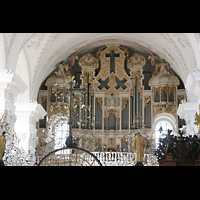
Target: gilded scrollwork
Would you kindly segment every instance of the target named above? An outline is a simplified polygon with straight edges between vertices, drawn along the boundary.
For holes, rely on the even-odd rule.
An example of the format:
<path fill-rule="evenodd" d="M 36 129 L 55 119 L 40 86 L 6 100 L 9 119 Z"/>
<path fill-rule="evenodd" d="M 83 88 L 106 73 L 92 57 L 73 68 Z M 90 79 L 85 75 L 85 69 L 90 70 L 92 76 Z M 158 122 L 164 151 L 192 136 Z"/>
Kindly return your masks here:
<path fill-rule="evenodd" d="M 47 99 L 47 96 L 41 96 L 41 104 L 44 108 L 46 106 L 44 104 Z"/>
<path fill-rule="evenodd" d="M 87 74 L 88 76 L 88 83 L 94 84 L 93 83 L 93 72 L 84 71 L 83 76 L 82 74 L 83 82 L 83 86 L 86 86 L 87 84 Z"/>
<path fill-rule="evenodd" d="M 109 81 L 108 85 L 109 87 L 108 92 L 110 93 L 125 92 L 123 91 L 127 92 L 129 91 L 131 86 L 130 81 L 131 83 L 130 78 L 127 74 L 125 70 L 125 60 L 126 58 L 129 54 L 128 50 L 124 47 L 117 45 L 112 44 L 110 45 L 105 45 L 99 49 L 97 53 L 97 57 L 100 61 L 101 65 L 101 68 L 99 73 L 94 79 L 95 82 L 97 82 L 100 78 L 103 82 L 104 81 L 109 77 Z M 119 54 L 119 56 L 117 57 L 115 57 L 115 72 L 110 73 L 110 57 L 105 56 L 107 55 L 111 55 L 110 56 L 113 54 Z M 125 79 L 127 81 L 123 84 L 127 87 L 124 89 L 120 87 L 118 89 L 114 88 L 117 86 L 116 77 L 121 81 Z M 95 88 L 96 91 L 106 92 L 106 88 L 104 87 L 100 90 L 99 88 Z"/>
<path fill-rule="evenodd" d="M 122 111 L 125 109 L 127 104 L 129 100 L 129 98 L 122 98 Z"/>
<path fill-rule="evenodd" d="M 185 99 L 184 95 L 178 95 L 178 99 L 180 103 Z"/>
<path fill-rule="evenodd" d="M 120 114 L 119 110 L 115 109 L 106 109 L 104 113 L 104 118 L 106 121 L 109 117 L 111 113 L 114 114 L 115 117 L 119 122 L 120 118 Z"/>
<path fill-rule="evenodd" d="M 128 64 L 127 65 L 129 69 L 132 69 L 136 66 L 142 66 L 142 67 L 146 64 L 146 60 L 145 57 L 137 53 L 137 50 L 134 55 L 131 57 L 127 59 Z"/>
<path fill-rule="evenodd" d="M 102 112 L 102 97 L 98 98 L 97 97 L 97 101 Z"/>
<path fill-rule="evenodd" d="M 155 96 L 157 91 L 159 95 L 159 99 L 161 103 L 162 99 L 163 92 L 166 94 L 167 98 L 167 102 L 169 102 L 169 97 L 172 93 L 173 97 L 173 101 L 176 101 L 176 87 L 172 86 L 156 86 L 152 88 L 153 98 L 154 103 L 155 101 Z"/>
<path fill-rule="evenodd" d="M 80 58 L 79 62 L 79 66 L 83 68 L 86 67 L 93 68 L 95 69 L 99 67 L 99 64 L 98 59 L 96 59 L 88 50 L 88 54 L 85 55 Z"/>
<path fill-rule="evenodd" d="M 151 96 L 145 96 L 144 99 L 144 107 L 145 109 L 151 100 Z"/>
<path fill-rule="evenodd" d="M 69 104 L 65 103 L 60 103 L 60 102 L 56 104 L 52 103 L 48 105 L 48 118 L 49 118 L 54 114 L 60 113 L 64 115 L 68 115 L 69 111 Z"/>
<path fill-rule="evenodd" d="M 176 103 L 154 103 L 153 108 L 153 117 L 155 117 L 157 115 L 165 112 L 171 114 L 175 117 L 176 117 L 176 113 L 177 111 L 176 107 Z"/>
<path fill-rule="evenodd" d="M 132 89 L 136 84 L 136 78 L 138 78 L 138 91 L 140 94 L 140 99 L 144 98 L 143 97 L 143 92 L 141 80 L 143 77 L 143 75 L 140 70 L 138 71 L 137 71 L 133 73 L 132 74 Z"/>

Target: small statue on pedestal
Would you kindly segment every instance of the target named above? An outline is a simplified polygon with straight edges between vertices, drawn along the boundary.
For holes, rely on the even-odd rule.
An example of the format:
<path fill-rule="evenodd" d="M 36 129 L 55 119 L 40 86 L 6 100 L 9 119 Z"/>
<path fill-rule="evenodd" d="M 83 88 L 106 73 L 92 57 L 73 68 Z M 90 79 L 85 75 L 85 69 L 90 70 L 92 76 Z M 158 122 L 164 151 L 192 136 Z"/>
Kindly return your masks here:
<path fill-rule="evenodd" d="M 110 106 L 114 106 L 115 103 L 114 102 L 113 94 L 112 93 L 108 99 L 107 105 Z"/>

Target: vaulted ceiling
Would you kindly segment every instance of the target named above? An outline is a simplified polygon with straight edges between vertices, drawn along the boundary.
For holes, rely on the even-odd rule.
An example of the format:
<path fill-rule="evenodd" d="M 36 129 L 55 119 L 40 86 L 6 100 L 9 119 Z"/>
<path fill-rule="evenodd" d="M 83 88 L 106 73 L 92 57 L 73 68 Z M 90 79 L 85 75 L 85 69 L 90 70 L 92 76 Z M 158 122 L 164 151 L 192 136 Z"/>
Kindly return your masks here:
<path fill-rule="evenodd" d="M 5 53 L 5 62 L 6 68 L 14 72 L 23 70 L 20 66 L 16 67 L 20 56 L 26 61 L 26 70 L 28 74 L 28 83 L 30 99 L 35 100 L 41 83 L 49 74 L 54 69 L 56 64 L 60 61 L 65 60 L 72 54 L 80 51 L 91 46 L 103 44 L 116 43 L 136 46 L 145 50 L 148 50 L 169 62 L 171 67 L 182 79 L 185 84 L 187 76 L 191 71 L 200 69 L 199 40 L 199 34 L 186 33 L 5 33 L 3 34 Z M 21 72 L 22 79 L 24 78 Z"/>

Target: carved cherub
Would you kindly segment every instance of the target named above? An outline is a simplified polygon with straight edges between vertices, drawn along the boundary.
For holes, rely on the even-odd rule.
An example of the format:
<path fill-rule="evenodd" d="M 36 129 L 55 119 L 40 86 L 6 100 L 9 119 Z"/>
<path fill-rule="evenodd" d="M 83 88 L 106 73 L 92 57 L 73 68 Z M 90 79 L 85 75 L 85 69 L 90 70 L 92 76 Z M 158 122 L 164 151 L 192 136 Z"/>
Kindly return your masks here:
<path fill-rule="evenodd" d="M 149 59 L 151 60 L 151 65 L 154 66 L 156 62 L 156 61 L 158 58 L 158 56 L 156 56 L 153 54 L 151 55 L 149 55 L 148 58 Z"/>
<path fill-rule="evenodd" d="M 78 59 L 77 53 L 75 57 L 73 54 L 68 58 L 70 62 L 70 66 L 74 66 L 75 62 L 75 60 L 79 60 Z"/>

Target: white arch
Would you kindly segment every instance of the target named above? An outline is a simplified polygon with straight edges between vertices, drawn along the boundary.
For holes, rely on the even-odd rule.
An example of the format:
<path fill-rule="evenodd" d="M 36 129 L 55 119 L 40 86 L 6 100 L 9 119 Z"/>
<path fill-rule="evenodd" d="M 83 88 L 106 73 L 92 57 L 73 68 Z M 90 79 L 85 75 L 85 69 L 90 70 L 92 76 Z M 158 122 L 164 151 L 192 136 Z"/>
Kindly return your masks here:
<path fill-rule="evenodd" d="M 181 78 L 185 85 L 187 74 L 186 70 L 182 66 L 182 62 L 180 58 L 179 53 L 184 53 L 182 52 L 178 53 L 172 44 L 168 41 L 164 40 L 160 35 L 148 34 L 118 34 L 104 34 L 98 35 L 94 37 L 90 34 L 73 34 L 68 37 L 62 38 L 62 42 L 60 41 L 46 50 L 44 51 L 44 55 L 42 55 L 37 67 L 37 70 L 34 76 L 33 86 L 34 86 L 31 92 L 31 99 L 36 100 L 39 87 L 42 82 L 49 74 L 54 68 L 56 63 L 67 58 L 71 54 L 73 49 L 77 50 L 82 47 L 102 40 L 112 39 L 121 40 L 126 40 L 131 42 L 135 42 L 148 48 L 150 46 L 155 49 L 162 58 L 164 49 L 172 55 L 174 60 L 176 61 L 177 65 L 172 62 L 172 67 Z M 48 61 L 51 56 L 51 62 Z M 166 53 L 166 57 L 168 57 L 168 53 Z"/>
<path fill-rule="evenodd" d="M 20 52 L 23 46 L 29 38 L 31 38 L 34 33 L 16 33 L 13 37 L 10 45 L 6 59 L 6 67 L 7 69 L 12 71 L 14 74 L 16 70 L 16 65 L 18 58 Z"/>
<path fill-rule="evenodd" d="M 168 113 L 162 113 L 158 115 L 157 115 L 154 120 L 152 127 L 152 131 L 155 132 L 155 128 L 158 123 L 162 121 L 166 121 L 170 124 L 172 125 L 173 133 L 177 134 L 178 132 L 177 122 L 176 118 L 172 115 Z"/>
<path fill-rule="evenodd" d="M 18 99 L 15 99 L 15 102 L 20 103 L 29 103 L 30 101 L 30 96 L 29 79 L 29 73 L 27 61 L 25 54 L 23 50 L 21 50 L 19 54 L 19 55 L 16 66 L 16 75 L 17 73 L 24 82 L 28 88 L 27 88 L 25 92 L 20 94 L 18 97 Z"/>
<path fill-rule="evenodd" d="M 200 53 L 199 49 L 200 39 L 198 42 L 197 40 L 197 36 L 196 38 L 194 33 L 185 33 L 185 34 L 187 37 L 191 45 L 194 56 L 195 62 L 193 62 L 194 64 L 194 66 L 190 66 L 190 72 L 196 68 L 196 69 L 200 69 Z"/>
<path fill-rule="evenodd" d="M 4 70 L 5 68 L 5 51 L 4 40 L 3 33 L 0 33 L 0 71 Z"/>

